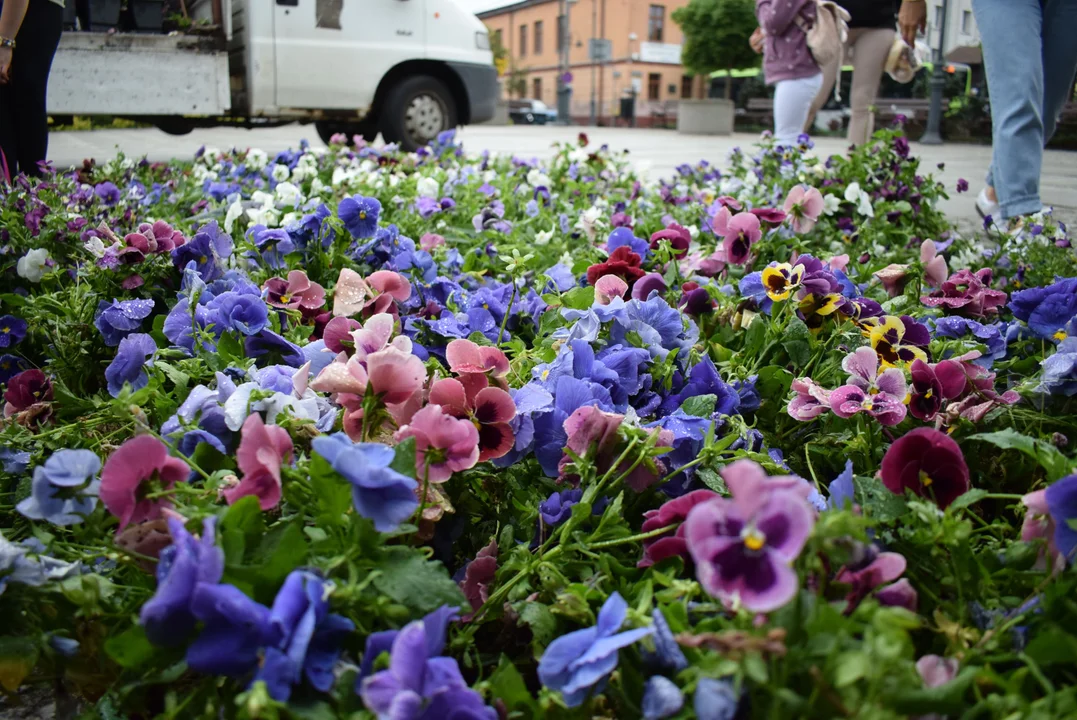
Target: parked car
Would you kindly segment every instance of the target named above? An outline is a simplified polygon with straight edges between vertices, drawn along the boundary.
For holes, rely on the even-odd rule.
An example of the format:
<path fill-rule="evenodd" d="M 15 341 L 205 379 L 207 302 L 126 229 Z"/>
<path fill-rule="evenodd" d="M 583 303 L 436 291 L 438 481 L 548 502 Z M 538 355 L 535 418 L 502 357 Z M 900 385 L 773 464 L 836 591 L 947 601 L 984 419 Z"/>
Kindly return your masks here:
<path fill-rule="evenodd" d="M 514 124 L 538 124 L 543 125 L 548 123 L 550 119 L 549 115 L 551 111 L 541 100 L 533 99 L 524 99 L 520 100 L 510 100 L 509 105 L 509 116 Z M 556 119 L 556 110 L 553 115 Z"/>
<path fill-rule="evenodd" d="M 139 119 L 172 134 L 183 134 L 196 127 L 223 125 L 255 127 L 293 122 L 312 123 L 325 142 L 336 133 L 373 139 L 379 133 L 410 151 L 433 140 L 442 131 L 492 118 L 497 106 L 497 80 L 486 26 L 456 0 L 372 0 L 326 3 L 326 13 L 307 0 L 185 0 L 190 17 L 207 31 L 197 34 L 64 33 L 52 69 L 48 90 L 48 108 L 51 115 L 107 115 Z"/>

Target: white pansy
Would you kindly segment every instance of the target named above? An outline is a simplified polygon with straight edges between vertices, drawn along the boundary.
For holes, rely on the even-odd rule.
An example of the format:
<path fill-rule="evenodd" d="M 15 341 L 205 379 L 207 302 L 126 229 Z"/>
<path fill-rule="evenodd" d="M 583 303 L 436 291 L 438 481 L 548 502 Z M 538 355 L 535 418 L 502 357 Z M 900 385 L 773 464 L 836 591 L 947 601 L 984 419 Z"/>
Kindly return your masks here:
<path fill-rule="evenodd" d="M 289 179 L 291 172 L 288 166 L 281 164 L 275 164 L 272 169 L 271 176 L 276 182 L 282 182 Z"/>
<path fill-rule="evenodd" d="M 31 282 L 35 283 L 40 282 L 47 270 L 47 262 L 49 258 L 48 250 L 43 248 L 40 248 L 31 250 L 17 262 L 17 274 L 21 277 Z"/>
<path fill-rule="evenodd" d="M 828 195 L 830 194 L 824 196 L 824 213 L 829 216 L 832 215 L 840 209 L 841 201 L 836 195 Z"/>
<path fill-rule="evenodd" d="M 243 207 L 238 197 L 228 208 L 224 221 L 224 226 L 227 233 L 231 233 L 235 223 L 243 214 Z"/>
<path fill-rule="evenodd" d="M 534 239 L 534 244 L 541 246 L 547 245 L 551 240 L 554 234 L 554 229 L 552 228 L 548 231 L 538 231 Z"/>
<path fill-rule="evenodd" d="M 259 171 L 265 168 L 268 164 L 268 157 L 267 153 L 260 149 L 256 148 L 252 148 L 248 152 L 245 159 L 245 165 L 250 170 Z"/>
<path fill-rule="evenodd" d="M 571 253 L 566 251 L 560 258 L 558 262 L 568 267 L 572 267 L 573 261 L 573 257 Z"/>
<path fill-rule="evenodd" d="M 552 186 L 552 182 L 548 175 L 536 168 L 529 171 L 527 177 L 527 181 L 531 186 L 536 187 L 543 186 L 548 188 Z"/>
<path fill-rule="evenodd" d="M 105 247 L 101 239 L 97 237 L 93 237 L 84 243 L 84 248 L 92 255 L 97 258 L 103 257 L 105 253 Z"/>
<path fill-rule="evenodd" d="M 221 156 L 221 149 L 211 146 L 207 146 L 203 148 L 203 153 L 200 159 L 202 163 L 208 166 L 217 162 Z"/>
<path fill-rule="evenodd" d="M 388 177 L 388 183 L 390 188 L 396 188 L 400 183 L 402 179 L 400 175 L 394 173 Z"/>
<path fill-rule="evenodd" d="M 602 212 L 599 208 L 593 206 L 581 212 L 578 220 L 574 228 L 581 231 L 587 236 L 589 240 L 594 240 L 596 236 Z"/>
<path fill-rule="evenodd" d="M 699 228 L 695 224 L 686 226 L 691 238 L 694 240 L 698 237 L 699 233 Z"/>
<path fill-rule="evenodd" d="M 302 199 L 301 193 L 298 187 L 290 182 L 281 182 L 275 187 L 276 199 L 281 205 L 291 207 L 296 207 Z"/>
<path fill-rule="evenodd" d="M 755 172 L 750 169 L 745 175 L 743 180 L 744 186 L 751 189 L 757 187 L 759 184 L 759 179 Z"/>
<path fill-rule="evenodd" d="M 490 183 L 497 179 L 498 175 L 496 171 L 492 170 L 488 170 L 484 172 L 482 177 L 484 183 Z"/>
<path fill-rule="evenodd" d="M 281 227 L 287 228 L 297 223 L 299 219 L 299 215 L 294 212 L 287 213 L 281 218 L 280 223 Z"/>
<path fill-rule="evenodd" d="M 858 182 L 852 182 L 847 187 L 844 196 L 847 201 L 853 203 L 858 202 L 861 189 Z"/>
<path fill-rule="evenodd" d="M 436 179 L 429 177 L 423 177 L 418 180 L 416 192 L 419 197 L 437 198 L 440 191 L 440 185 Z"/>
<path fill-rule="evenodd" d="M 314 171 L 307 167 L 299 165 L 291 171 L 291 181 L 294 183 L 301 183 L 314 172 Z"/>
<path fill-rule="evenodd" d="M 326 192 L 329 188 L 316 176 L 311 183 L 311 195 L 320 195 Z"/>

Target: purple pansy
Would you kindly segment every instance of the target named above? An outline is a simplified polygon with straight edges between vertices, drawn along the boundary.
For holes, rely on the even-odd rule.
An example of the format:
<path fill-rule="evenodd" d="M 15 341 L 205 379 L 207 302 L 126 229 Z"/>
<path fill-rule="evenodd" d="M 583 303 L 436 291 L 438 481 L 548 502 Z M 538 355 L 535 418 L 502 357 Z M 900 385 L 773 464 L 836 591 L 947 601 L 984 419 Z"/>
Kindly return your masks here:
<path fill-rule="evenodd" d="M 152 313 L 154 306 L 154 300 L 132 300 L 120 301 L 114 299 L 111 304 L 103 301 L 99 303 L 94 322 L 95 326 L 101 333 L 107 346 L 116 347 L 124 337 L 139 329 L 143 321 Z"/>
<path fill-rule="evenodd" d="M 338 207 L 338 216 L 353 237 L 359 239 L 373 238 L 378 227 L 378 222 L 382 208 L 381 203 L 375 198 L 369 198 L 357 195 L 353 197 L 342 199 Z"/>
<path fill-rule="evenodd" d="M 18 503 L 16 510 L 25 517 L 36 520 L 45 520 L 54 524 L 64 526 L 80 523 L 97 505 L 100 482 L 97 478 L 101 463 L 97 455 L 89 450 L 61 449 L 52 454 L 44 464 L 34 469 L 30 496 Z"/>
<path fill-rule="evenodd" d="M 142 333 L 134 333 L 120 340 L 116 356 L 105 372 L 109 392 L 114 398 L 119 396 L 125 384 L 129 384 L 133 392 L 149 385 L 149 378 L 145 368 L 157 349 L 156 343 L 150 335 Z"/>
<path fill-rule="evenodd" d="M 26 321 L 10 315 L 6 315 L 0 318 L 0 348 L 6 349 L 17 344 L 25 337 L 28 326 Z"/>

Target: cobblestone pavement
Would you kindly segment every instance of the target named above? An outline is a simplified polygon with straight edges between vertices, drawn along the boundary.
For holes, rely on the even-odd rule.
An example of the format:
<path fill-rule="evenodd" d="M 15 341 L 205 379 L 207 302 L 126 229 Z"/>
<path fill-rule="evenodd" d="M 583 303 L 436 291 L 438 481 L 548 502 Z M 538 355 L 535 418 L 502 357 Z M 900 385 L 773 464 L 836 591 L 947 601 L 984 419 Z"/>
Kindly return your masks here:
<path fill-rule="evenodd" d="M 683 135 L 671 130 L 545 126 L 483 126 L 466 127 L 460 132 L 465 148 L 532 157 L 551 156 L 553 142 L 574 141 L 580 131 L 587 132 L 593 142 L 629 150 L 638 168 L 646 170 L 651 177 L 671 176 L 677 165 L 705 159 L 721 167 L 732 148 L 750 146 L 756 139 L 756 135 L 708 136 Z M 106 130 L 52 133 L 50 140 L 50 157 L 59 167 L 80 164 L 84 157 L 107 158 L 119 150 L 131 156 L 147 155 L 151 161 L 166 161 L 176 157 L 188 157 L 202 144 L 219 147 L 248 146 L 274 151 L 285 149 L 305 138 L 315 145 L 321 145 L 312 126 L 291 125 L 272 129 L 247 130 L 230 128 L 199 129 L 186 136 L 169 136 L 155 129 Z M 986 146 L 957 144 L 928 146 L 912 143 L 912 152 L 923 159 L 925 170 L 935 173 L 952 191 L 960 177 L 969 180 L 970 192 L 945 200 L 941 207 L 967 231 L 981 226 L 973 201 L 990 162 L 991 148 Z M 1044 161 L 1041 194 L 1044 204 L 1054 207 L 1057 216 L 1077 228 L 1077 152 L 1047 151 Z M 819 137 L 815 150 L 820 154 L 840 153 L 846 148 L 843 139 Z M 936 170 L 939 163 L 944 163 L 944 171 Z"/>

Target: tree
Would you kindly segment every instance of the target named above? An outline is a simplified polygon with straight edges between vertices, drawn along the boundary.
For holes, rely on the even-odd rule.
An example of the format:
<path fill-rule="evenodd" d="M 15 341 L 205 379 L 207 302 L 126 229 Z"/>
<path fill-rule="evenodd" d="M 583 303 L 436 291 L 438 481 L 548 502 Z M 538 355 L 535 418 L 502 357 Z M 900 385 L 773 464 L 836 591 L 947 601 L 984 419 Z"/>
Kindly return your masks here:
<path fill-rule="evenodd" d="M 487 26 L 488 36 L 491 50 L 495 66 L 499 76 L 504 76 L 509 64 L 508 50 L 504 45 L 502 39 L 502 35 L 500 30 L 495 31 Z"/>
<path fill-rule="evenodd" d="M 510 66 L 507 87 L 510 96 L 515 95 L 521 99 L 525 99 L 527 92 L 527 70 L 519 68 L 515 64 L 510 62 Z"/>
<path fill-rule="evenodd" d="M 724 69 L 728 71 L 756 66 L 761 58 L 749 47 L 749 38 L 758 24 L 754 10 L 754 0 L 691 0 L 690 4 L 673 12 L 672 18 L 683 29 L 684 41 L 681 60 L 684 66 L 692 74 L 707 75 L 716 70 Z M 731 98 L 731 74 L 725 85 L 725 98 Z"/>

